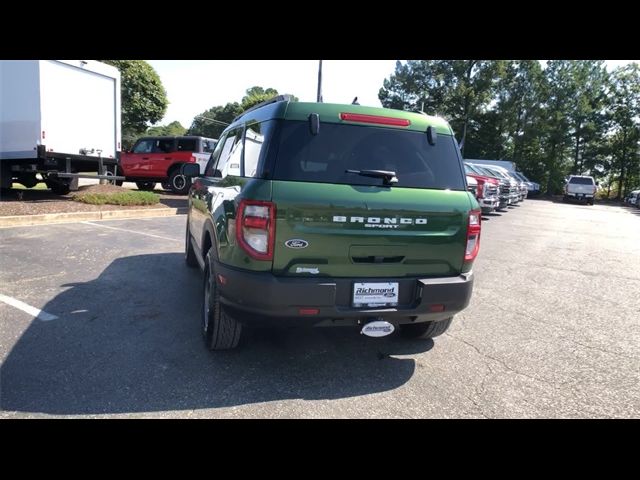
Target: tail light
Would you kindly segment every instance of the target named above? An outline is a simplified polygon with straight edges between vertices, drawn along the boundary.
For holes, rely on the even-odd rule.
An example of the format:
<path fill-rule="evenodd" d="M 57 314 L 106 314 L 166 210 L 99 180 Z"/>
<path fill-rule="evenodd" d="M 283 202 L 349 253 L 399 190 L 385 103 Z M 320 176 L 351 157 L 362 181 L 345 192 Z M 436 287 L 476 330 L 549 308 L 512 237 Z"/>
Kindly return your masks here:
<path fill-rule="evenodd" d="M 477 198 L 483 198 L 484 196 L 484 182 L 478 180 L 477 187 Z"/>
<path fill-rule="evenodd" d="M 473 261 L 476 257 L 478 253 L 480 244 L 481 222 L 481 210 L 471 210 L 469 214 L 466 244 L 464 260 L 466 262 Z"/>
<path fill-rule="evenodd" d="M 189 162 L 191 163 L 195 163 L 197 160 L 197 159 L 193 154 L 190 158 Z"/>
<path fill-rule="evenodd" d="M 261 201 L 241 200 L 238 209 L 236 221 L 236 238 L 240 246 L 251 257 L 258 260 L 272 260 L 273 256 L 275 232 L 275 220 L 276 208 L 275 204 L 271 202 Z"/>
<path fill-rule="evenodd" d="M 410 120 L 398 118 L 374 115 L 352 113 L 342 112 L 339 119 L 343 120 L 362 123 L 366 123 L 384 125 L 400 126 L 405 127 L 411 124 Z"/>

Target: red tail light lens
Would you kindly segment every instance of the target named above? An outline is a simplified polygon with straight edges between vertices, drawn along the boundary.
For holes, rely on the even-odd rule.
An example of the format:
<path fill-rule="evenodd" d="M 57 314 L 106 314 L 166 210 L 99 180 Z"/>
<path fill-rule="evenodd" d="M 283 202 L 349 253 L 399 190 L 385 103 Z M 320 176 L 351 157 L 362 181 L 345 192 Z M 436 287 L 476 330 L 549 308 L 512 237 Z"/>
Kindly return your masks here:
<path fill-rule="evenodd" d="M 471 210 L 469 214 L 466 244 L 464 260 L 466 262 L 473 261 L 476 257 L 478 253 L 480 244 L 481 222 L 481 210 Z"/>
<path fill-rule="evenodd" d="M 484 196 L 484 182 L 478 179 L 477 182 L 477 198 L 483 198 Z"/>
<path fill-rule="evenodd" d="M 272 260 L 273 256 L 275 233 L 275 220 L 276 208 L 274 203 L 262 201 L 242 200 L 238 206 L 236 221 L 236 240 L 243 250 L 251 257 L 258 260 Z"/>
<path fill-rule="evenodd" d="M 352 113 L 340 113 L 340 119 L 343 120 L 365 123 L 377 124 L 384 125 L 401 126 L 405 127 L 411 124 L 410 120 L 397 118 L 373 115 L 360 114 Z"/>

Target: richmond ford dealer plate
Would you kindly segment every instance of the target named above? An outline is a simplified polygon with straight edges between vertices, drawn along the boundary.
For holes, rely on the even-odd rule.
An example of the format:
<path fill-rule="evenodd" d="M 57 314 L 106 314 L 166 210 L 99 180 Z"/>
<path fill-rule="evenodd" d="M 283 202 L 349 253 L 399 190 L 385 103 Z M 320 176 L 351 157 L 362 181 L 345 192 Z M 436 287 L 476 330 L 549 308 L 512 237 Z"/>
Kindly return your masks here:
<path fill-rule="evenodd" d="M 386 282 L 384 283 L 354 283 L 353 298 L 353 306 L 357 307 L 397 306 L 398 300 L 399 282 Z"/>

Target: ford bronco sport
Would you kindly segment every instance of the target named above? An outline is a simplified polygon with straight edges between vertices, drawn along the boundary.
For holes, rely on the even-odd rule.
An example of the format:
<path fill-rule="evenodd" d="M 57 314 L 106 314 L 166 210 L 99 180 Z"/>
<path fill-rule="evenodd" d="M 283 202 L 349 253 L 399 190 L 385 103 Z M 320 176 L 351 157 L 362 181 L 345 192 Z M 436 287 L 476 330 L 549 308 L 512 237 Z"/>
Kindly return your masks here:
<path fill-rule="evenodd" d="M 241 114 L 224 130 L 203 175 L 194 164 L 183 165 L 182 172 L 192 179 L 184 249 L 187 265 L 204 270 L 202 329 L 207 346 L 211 350 L 235 348 L 245 324 L 357 326 L 368 336 L 384 336 L 398 328 L 410 337 L 431 338 L 446 332 L 454 315 L 469 304 L 473 283 L 472 265 L 479 251 L 481 212 L 476 199 L 466 189 L 462 160 L 450 126 L 442 119 L 421 114 L 366 106 L 292 102 L 286 97 L 276 97 Z"/>
<path fill-rule="evenodd" d="M 195 136 L 160 136 L 158 137 L 143 137 L 137 140 L 131 151 L 122 153 L 120 161 L 120 168 L 127 181 L 134 182 L 140 190 L 153 190 L 157 182 L 161 182 L 164 189 L 173 191 L 174 193 L 185 194 L 189 191 L 189 180 L 181 174 L 181 166 L 186 163 L 195 163 L 199 165 L 202 174 L 217 141 L 213 139 Z"/>

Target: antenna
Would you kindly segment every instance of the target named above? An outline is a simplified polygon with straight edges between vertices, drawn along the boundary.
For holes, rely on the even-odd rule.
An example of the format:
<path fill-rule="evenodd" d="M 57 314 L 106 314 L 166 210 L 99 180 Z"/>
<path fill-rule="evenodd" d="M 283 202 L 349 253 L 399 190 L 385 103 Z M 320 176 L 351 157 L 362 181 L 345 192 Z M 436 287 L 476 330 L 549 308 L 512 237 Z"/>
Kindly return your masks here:
<path fill-rule="evenodd" d="M 318 103 L 322 103 L 322 60 L 319 60 L 318 80 L 317 97 L 317 101 Z"/>

